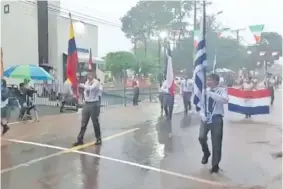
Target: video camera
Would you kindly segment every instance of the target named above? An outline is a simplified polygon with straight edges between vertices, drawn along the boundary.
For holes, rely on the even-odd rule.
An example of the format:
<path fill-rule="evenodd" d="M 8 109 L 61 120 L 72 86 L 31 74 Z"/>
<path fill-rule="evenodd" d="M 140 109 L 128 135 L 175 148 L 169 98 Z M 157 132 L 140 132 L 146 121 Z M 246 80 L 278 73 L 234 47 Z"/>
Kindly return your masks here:
<path fill-rule="evenodd" d="M 33 95 L 37 93 L 37 92 L 38 91 L 33 88 L 27 88 L 26 94 L 28 95 L 26 96 L 33 97 Z"/>

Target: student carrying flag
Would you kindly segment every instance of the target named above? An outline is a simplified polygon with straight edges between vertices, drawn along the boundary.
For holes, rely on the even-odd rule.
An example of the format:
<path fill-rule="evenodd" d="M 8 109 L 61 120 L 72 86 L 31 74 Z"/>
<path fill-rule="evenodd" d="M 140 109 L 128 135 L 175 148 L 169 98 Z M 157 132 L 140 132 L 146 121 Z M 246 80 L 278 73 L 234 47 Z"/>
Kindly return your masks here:
<path fill-rule="evenodd" d="M 172 118 L 173 109 L 174 105 L 174 101 L 175 87 L 173 69 L 172 62 L 172 58 L 170 46 L 170 42 L 169 44 L 168 42 L 167 47 L 165 67 L 165 73 L 164 75 L 166 76 L 165 80 L 162 85 L 160 89 L 163 94 L 163 106 L 165 113 L 166 116 L 168 120 L 171 120 Z"/>
<path fill-rule="evenodd" d="M 209 158 L 211 154 L 208 147 L 207 140 L 207 135 L 209 131 L 211 131 L 212 149 L 212 167 L 210 171 L 212 173 L 217 173 L 219 170 L 219 165 L 221 158 L 222 145 L 223 127 L 223 123 L 224 109 L 223 105 L 228 102 L 228 96 L 226 90 L 218 86 L 219 81 L 220 77 L 216 74 L 210 74 L 206 80 L 206 67 L 207 57 L 206 53 L 205 32 L 205 19 L 206 15 L 205 10 L 205 1 L 203 1 L 203 24 L 202 37 L 198 44 L 196 53 L 194 69 L 194 96 L 193 101 L 196 107 L 196 110 L 200 112 L 201 120 L 199 135 L 199 140 L 203 153 L 202 161 L 201 159 L 202 164 L 207 164 Z"/>

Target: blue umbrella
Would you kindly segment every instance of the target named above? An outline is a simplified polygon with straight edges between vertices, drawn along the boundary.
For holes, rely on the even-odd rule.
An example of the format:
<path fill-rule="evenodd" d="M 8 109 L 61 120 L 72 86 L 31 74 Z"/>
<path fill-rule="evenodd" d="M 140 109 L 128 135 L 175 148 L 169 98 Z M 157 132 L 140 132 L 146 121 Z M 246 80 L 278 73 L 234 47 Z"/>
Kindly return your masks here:
<path fill-rule="evenodd" d="M 36 65 L 32 65 L 25 64 L 21 65 L 13 66 L 9 67 L 7 70 L 6 69 L 3 75 L 7 77 L 20 79 L 24 79 L 41 80 L 53 80 L 54 78 L 47 72 L 42 68 Z"/>

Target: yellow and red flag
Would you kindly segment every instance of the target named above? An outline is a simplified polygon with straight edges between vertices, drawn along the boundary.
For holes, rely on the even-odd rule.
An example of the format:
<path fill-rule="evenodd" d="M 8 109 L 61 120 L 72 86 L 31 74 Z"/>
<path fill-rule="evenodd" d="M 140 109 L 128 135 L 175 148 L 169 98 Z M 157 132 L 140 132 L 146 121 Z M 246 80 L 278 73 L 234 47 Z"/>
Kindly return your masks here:
<path fill-rule="evenodd" d="M 74 33 L 74 29 L 71 16 L 71 13 L 69 13 L 70 21 L 69 34 L 68 49 L 67 64 L 66 68 L 67 74 L 67 79 L 71 82 L 74 94 L 78 97 L 78 88 L 77 73 L 77 69 L 78 57 L 76 43 Z"/>

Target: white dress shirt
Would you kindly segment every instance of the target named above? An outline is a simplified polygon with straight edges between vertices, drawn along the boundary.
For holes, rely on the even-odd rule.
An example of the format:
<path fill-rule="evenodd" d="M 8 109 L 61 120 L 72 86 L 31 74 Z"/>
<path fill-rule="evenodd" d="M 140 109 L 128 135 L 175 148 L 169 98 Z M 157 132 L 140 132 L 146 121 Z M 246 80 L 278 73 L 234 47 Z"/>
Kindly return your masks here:
<path fill-rule="evenodd" d="M 79 86 L 84 88 L 84 94 L 85 102 L 94 102 L 99 101 L 100 84 L 100 82 L 98 80 L 94 79 L 91 81 L 87 80 L 85 84 L 79 84 L 81 85 Z"/>
<path fill-rule="evenodd" d="M 206 93 L 207 101 L 206 99 L 207 107 L 206 105 L 207 109 L 208 117 L 205 116 L 204 106 L 202 109 L 200 113 L 203 121 L 208 119 L 212 119 L 210 118 L 215 115 L 219 115 L 224 116 L 224 104 L 227 104 L 229 100 L 227 91 L 225 88 L 219 87 L 217 87 L 213 89 L 207 89 L 207 95 Z M 213 101 L 212 109 L 213 110 L 209 111 L 209 99 L 210 97 Z"/>
<path fill-rule="evenodd" d="M 242 86 L 243 90 L 253 90 L 254 87 L 254 83 L 252 81 L 249 83 L 246 81 L 245 80 Z"/>
<path fill-rule="evenodd" d="M 160 89 L 160 91 L 164 93 L 169 94 L 169 89 L 168 85 L 167 80 L 165 80 L 162 85 Z"/>
<path fill-rule="evenodd" d="M 193 90 L 193 81 L 190 79 L 184 79 L 186 80 L 182 80 L 181 83 L 180 87 L 181 91 L 180 89 L 181 94 L 183 92 L 192 92 Z"/>

